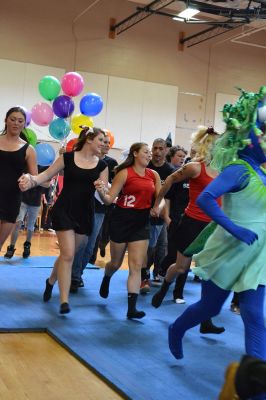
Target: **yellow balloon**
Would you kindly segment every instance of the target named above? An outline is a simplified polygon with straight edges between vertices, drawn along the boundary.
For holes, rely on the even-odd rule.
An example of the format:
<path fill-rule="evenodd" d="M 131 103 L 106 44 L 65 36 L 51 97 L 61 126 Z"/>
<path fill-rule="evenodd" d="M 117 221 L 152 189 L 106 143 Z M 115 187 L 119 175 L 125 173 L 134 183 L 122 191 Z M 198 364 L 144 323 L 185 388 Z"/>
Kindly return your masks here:
<path fill-rule="evenodd" d="M 71 118 L 71 123 L 70 123 L 72 131 L 76 134 L 79 135 L 83 128 L 80 127 L 82 126 L 89 127 L 93 127 L 94 125 L 93 119 L 90 117 L 86 116 L 82 114 L 77 114 Z"/>

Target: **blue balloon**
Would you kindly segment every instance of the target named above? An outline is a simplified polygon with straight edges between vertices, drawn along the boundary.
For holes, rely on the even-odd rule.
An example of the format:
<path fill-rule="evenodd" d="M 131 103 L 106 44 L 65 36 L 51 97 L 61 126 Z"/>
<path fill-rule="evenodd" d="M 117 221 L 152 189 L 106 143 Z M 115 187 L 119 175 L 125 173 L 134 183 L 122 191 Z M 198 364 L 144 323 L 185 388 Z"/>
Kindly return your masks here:
<path fill-rule="evenodd" d="M 94 116 L 100 113 L 103 107 L 103 102 L 102 97 L 95 93 L 89 93 L 82 97 L 82 98 L 80 102 L 80 112 L 85 115 L 88 116 Z"/>
<path fill-rule="evenodd" d="M 70 116 L 73 113 L 74 109 L 74 103 L 72 99 L 69 96 L 63 95 L 59 96 L 53 101 L 53 110 L 55 115 L 60 118 L 66 118 Z"/>
<path fill-rule="evenodd" d="M 52 146 L 46 143 L 39 143 L 35 148 L 36 153 L 37 157 L 37 164 L 41 166 L 48 166 L 52 164 L 54 162 L 55 158 L 55 151 Z"/>
<path fill-rule="evenodd" d="M 61 141 L 66 138 L 69 134 L 71 129 L 69 123 L 63 119 L 57 118 L 52 121 L 49 126 L 49 131 L 52 137 L 57 140 Z"/>

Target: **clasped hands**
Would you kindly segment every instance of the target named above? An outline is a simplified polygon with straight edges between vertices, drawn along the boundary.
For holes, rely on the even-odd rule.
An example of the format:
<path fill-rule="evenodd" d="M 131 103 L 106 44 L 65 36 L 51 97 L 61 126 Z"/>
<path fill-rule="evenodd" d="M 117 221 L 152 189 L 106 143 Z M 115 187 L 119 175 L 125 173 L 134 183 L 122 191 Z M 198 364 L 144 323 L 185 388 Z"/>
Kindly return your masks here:
<path fill-rule="evenodd" d="M 107 193 L 108 189 L 107 189 L 105 184 L 102 180 L 99 179 L 95 181 L 94 182 L 95 189 L 99 192 L 99 194 L 105 195 Z"/>
<path fill-rule="evenodd" d="M 34 180 L 33 176 L 28 173 L 24 174 L 18 179 L 18 181 L 19 187 L 22 192 L 24 192 L 36 186 L 37 186 L 37 182 Z"/>

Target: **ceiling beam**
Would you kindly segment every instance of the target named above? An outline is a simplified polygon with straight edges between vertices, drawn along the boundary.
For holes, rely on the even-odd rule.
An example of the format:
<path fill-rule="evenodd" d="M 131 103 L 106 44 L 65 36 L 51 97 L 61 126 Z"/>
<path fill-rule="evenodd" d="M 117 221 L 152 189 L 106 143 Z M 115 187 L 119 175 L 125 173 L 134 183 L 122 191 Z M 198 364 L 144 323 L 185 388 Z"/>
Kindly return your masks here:
<path fill-rule="evenodd" d="M 225 27 L 219 26 L 215 26 L 204 30 L 192 35 L 186 37 L 182 37 L 179 41 L 180 45 L 184 45 L 186 43 L 187 47 L 192 47 L 198 44 L 202 43 L 215 37 L 219 36 L 246 24 L 240 24 L 236 26 L 223 26 Z"/>
<path fill-rule="evenodd" d="M 118 35 L 145 19 L 154 13 L 154 11 L 159 10 L 165 7 L 166 7 L 175 1 L 176 0 L 154 0 L 142 9 L 139 9 L 128 17 L 121 21 L 115 24 L 110 26 L 110 33 L 113 32 L 117 35 Z"/>
<path fill-rule="evenodd" d="M 256 0 L 256 2 L 259 6 L 251 9 L 251 0 L 249 2 L 247 7 L 242 9 L 223 7 L 198 0 L 183 0 L 187 7 L 195 7 L 201 12 L 210 15 L 210 19 L 205 18 L 205 20 L 183 20 L 187 24 L 192 24 L 196 25 L 201 24 L 212 26 L 211 27 L 188 37 L 184 37 L 184 33 L 180 39 L 179 44 L 183 49 L 185 42 L 188 48 L 203 42 L 227 32 L 240 26 L 248 24 L 257 19 L 266 19 L 266 0 Z M 110 23 L 109 37 L 113 38 L 154 14 L 156 14 L 170 18 L 174 18 L 177 15 L 163 10 L 165 8 L 176 0 L 155 0 L 142 7 L 136 7 L 136 12 L 121 21 L 117 23 L 113 18 Z M 222 18 L 220 19 L 211 19 L 211 14 Z"/>

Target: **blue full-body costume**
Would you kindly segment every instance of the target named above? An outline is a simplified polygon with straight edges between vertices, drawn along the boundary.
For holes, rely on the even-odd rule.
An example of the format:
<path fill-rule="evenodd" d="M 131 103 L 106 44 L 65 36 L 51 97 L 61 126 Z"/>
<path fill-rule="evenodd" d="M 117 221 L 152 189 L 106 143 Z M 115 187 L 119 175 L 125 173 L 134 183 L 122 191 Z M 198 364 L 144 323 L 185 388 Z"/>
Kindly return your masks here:
<path fill-rule="evenodd" d="M 217 227 L 207 241 L 202 251 L 195 256 L 196 266 L 193 272 L 202 278 L 202 293 L 200 301 L 189 306 L 186 310 L 174 323 L 169 326 L 169 349 L 176 359 L 183 358 L 182 339 L 187 330 L 197 325 L 201 322 L 218 314 L 231 291 L 239 292 L 241 316 L 244 321 L 246 354 L 266 360 L 266 333 L 263 310 L 266 279 L 266 172 L 261 166 L 266 160 L 265 150 L 266 146 L 264 134 L 257 129 L 263 127 L 257 121 L 249 132 L 247 145 L 238 151 L 236 159 L 228 164 L 214 181 L 206 187 L 197 200 L 198 205 L 217 223 Z M 224 195 L 222 210 L 217 206 L 216 199 Z"/>

